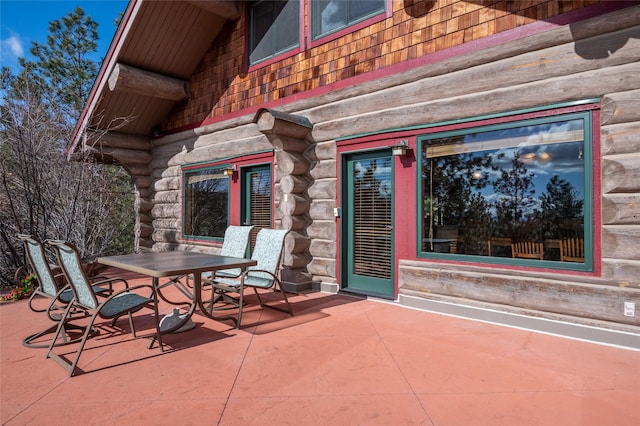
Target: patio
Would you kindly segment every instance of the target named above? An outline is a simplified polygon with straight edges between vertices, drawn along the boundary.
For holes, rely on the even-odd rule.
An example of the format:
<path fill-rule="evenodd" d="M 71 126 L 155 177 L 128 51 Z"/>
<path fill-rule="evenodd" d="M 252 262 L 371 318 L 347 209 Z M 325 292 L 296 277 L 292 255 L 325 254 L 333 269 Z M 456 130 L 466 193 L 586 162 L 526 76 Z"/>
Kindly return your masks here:
<path fill-rule="evenodd" d="M 195 311 L 195 330 L 164 337 L 167 353 L 147 349 L 147 339 L 132 339 L 126 318 L 116 324 L 126 332 L 110 335 L 105 332 L 89 341 L 78 364 L 85 373 L 72 378 L 52 360 L 45 359 L 45 350 L 22 347 L 22 338 L 51 324 L 45 315 L 29 311 L 26 300 L 0 304 L 0 420 L 3 425 L 40 424 L 94 424 L 347 425 L 636 425 L 640 419 L 640 352 L 590 343 L 400 307 L 395 304 L 324 293 L 313 292 L 291 296 L 295 317 L 250 305 L 245 312 L 242 330 L 236 330 L 231 322 L 212 321 Z M 136 317 L 136 328 L 142 337 L 153 331 L 152 317 L 141 311 Z M 128 278 L 131 284 L 147 282 L 149 278 L 111 270 L 111 274 Z"/>

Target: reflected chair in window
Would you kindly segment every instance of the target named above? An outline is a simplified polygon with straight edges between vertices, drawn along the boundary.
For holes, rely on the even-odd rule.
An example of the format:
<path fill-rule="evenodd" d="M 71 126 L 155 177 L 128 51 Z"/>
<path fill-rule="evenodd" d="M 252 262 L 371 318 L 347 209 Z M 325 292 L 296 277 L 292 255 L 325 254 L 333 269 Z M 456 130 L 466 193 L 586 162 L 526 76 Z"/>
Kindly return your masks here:
<path fill-rule="evenodd" d="M 219 294 L 226 293 L 234 293 L 238 295 L 237 302 L 233 304 L 238 307 L 238 314 L 236 318 L 227 316 L 218 319 L 232 319 L 236 324 L 237 328 L 241 327 L 244 299 L 244 288 L 252 287 L 261 307 L 279 310 L 293 316 L 293 312 L 282 284 L 278 276 L 285 240 L 288 230 L 277 230 L 264 228 L 258 232 L 254 249 L 250 259 L 257 260 L 257 265 L 247 268 L 237 279 L 217 276 L 212 281 L 213 291 Z M 280 289 L 286 308 L 279 306 L 265 304 L 258 290 L 262 290 L 272 288 L 276 291 L 275 285 Z M 215 309 L 212 304 L 211 309 L 212 314 Z"/>
<path fill-rule="evenodd" d="M 584 238 L 571 238 L 569 239 L 564 239 L 560 241 L 560 260 L 563 262 L 573 262 L 584 263 Z"/>
<path fill-rule="evenodd" d="M 30 309 L 35 312 L 46 312 L 48 318 L 55 322 L 52 326 L 40 332 L 31 335 L 22 340 L 25 347 L 40 347 L 45 348 L 49 346 L 49 342 L 37 343 L 41 338 L 55 331 L 61 318 L 61 314 L 74 296 L 72 291 L 68 285 L 63 285 L 65 281 L 62 273 L 54 274 L 46 257 L 44 245 L 34 235 L 20 234 L 16 236 L 23 242 L 25 253 L 30 269 L 35 275 L 38 285 L 33 291 L 28 304 Z M 71 324 L 67 324 L 61 333 L 62 344 L 73 343 L 81 339 L 68 339 L 68 330 L 80 330 L 84 331 L 84 327 L 76 327 Z M 99 294 L 104 295 L 111 292 L 111 281 L 107 280 L 94 285 L 94 291 Z M 75 315 L 86 316 L 86 310 L 77 310 L 71 313 Z M 43 309 L 44 304 L 37 302 L 42 298 L 47 299 L 47 306 Z"/>
<path fill-rule="evenodd" d="M 488 256 L 492 256 L 492 249 L 496 248 L 497 247 L 511 247 L 513 243 L 512 242 L 511 238 L 498 237 L 494 237 L 487 240 L 487 248 Z M 495 251 L 494 249 L 494 253 L 495 255 Z M 506 248 L 505 251 L 507 250 Z"/>
<path fill-rule="evenodd" d="M 99 318 L 110 320 L 112 328 L 121 316 L 127 315 L 133 336 L 137 338 L 132 314 L 146 307 L 153 311 L 155 322 L 155 338 L 159 343 L 160 351 L 164 351 L 160 333 L 157 299 L 152 285 L 141 285 L 130 287 L 125 279 L 113 279 L 123 283 L 125 288 L 113 292 L 106 298 L 99 301 L 82 267 L 78 251 L 72 244 L 62 241 L 51 241 L 47 242 L 54 248 L 61 267 L 74 295 L 73 299 L 67 306 L 57 328 L 47 353 L 47 358 L 52 358 L 68 371 L 70 377 L 75 374 L 78 362 L 95 321 Z M 81 309 L 86 311 L 89 318 L 83 335 L 73 361 L 54 352 L 53 348 L 62 330 L 73 319 L 71 312 L 75 309 Z M 143 289 L 149 289 L 149 296 L 143 296 L 133 291 Z"/>
<path fill-rule="evenodd" d="M 534 259 L 543 260 L 544 256 L 544 247 L 543 243 L 534 242 L 528 241 L 523 242 L 511 243 L 512 257 L 517 258 Z"/>

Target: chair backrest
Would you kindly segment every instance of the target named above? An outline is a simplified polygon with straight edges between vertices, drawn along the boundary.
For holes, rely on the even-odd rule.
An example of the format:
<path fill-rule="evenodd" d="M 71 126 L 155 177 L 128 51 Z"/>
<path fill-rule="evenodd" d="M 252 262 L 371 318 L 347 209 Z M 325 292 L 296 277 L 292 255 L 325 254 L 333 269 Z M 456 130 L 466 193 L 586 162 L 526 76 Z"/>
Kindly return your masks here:
<path fill-rule="evenodd" d="M 511 238 L 499 237 L 494 237 L 487 240 L 487 247 L 488 255 L 491 256 L 492 254 L 492 248 L 495 247 L 499 246 L 504 247 L 511 247 L 512 243 L 512 242 Z"/>
<path fill-rule="evenodd" d="M 221 256 L 245 257 L 249 241 L 249 237 L 253 226 L 234 226 L 232 225 L 227 228 L 225 232 L 223 244 L 220 253 Z"/>
<path fill-rule="evenodd" d="M 511 245 L 513 258 L 525 258 L 543 260 L 544 254 L 544 247 L 542 243 L 527 241 L 525 242 L 518 242 Z"/>
<path fill-rule="evenodd" d="M 76 247 L 72 244 L 64 241 L 56 240 L 49 240 L 46 242 L 54 248 L 63 272 L 73 291 L 77 303 L 89 309 L 94 309 L 98 307 L 98 302 L 93 289 L 83 269 L 80 257 Z"/>
<path fill-rule="evenodd" d="M 251 226 L 237 226 L 231 225 L 226 229 L 224 237 L 223 245 L 219 254 L 223 256 L 239 257 L 242 258 L 246 257 L 247 249 L 249 244 L 251 231 L 255 227 Z M 239 268 L 232 269 L 227 269 L 216 272 L 221 275 L 239 276 L 243 271 Z"/>
<path fill-rule="evenodd" d="M 584 262 L 584 238 L 571 238 L 569 239 L 564 239 L 560 241 L 560 253 L 561 261 L 580 262 Z"/>
<path fill-rule="evenodd" d="M 256 239 L 256 243 L 250 258 L 257 261 L 257 265 L 247 268 L 249 276 L 253 277 L 266 279 L 272 281 L 273 277 L 266 273 L 261 273 L 254 270 L 262 270 L 267 271 L 274 275 L 277 274 L 281 259 L 284 246 L 284 240 L 289 230 L 279 230 L 264 228 L 258 232 Z"/>
<path fill-rule="evenodd" d="M 24 234 L 19 234 L 17 237 L 24 242 L 25 253 L 40 286 L 40 291 L 53 298 L 57 295 L 59 289 L 45 255 L 44 246 L 38 239 L 33 236 Z"/>

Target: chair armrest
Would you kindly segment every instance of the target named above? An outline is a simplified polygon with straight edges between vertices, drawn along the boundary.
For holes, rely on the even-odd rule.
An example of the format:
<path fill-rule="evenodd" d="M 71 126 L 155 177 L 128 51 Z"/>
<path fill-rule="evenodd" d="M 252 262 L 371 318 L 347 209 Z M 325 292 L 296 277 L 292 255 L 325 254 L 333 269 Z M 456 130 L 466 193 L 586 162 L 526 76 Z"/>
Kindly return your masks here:
<path fill-rule="evenodd" d="M 103 279 L 96 281 L 90 280 L 90 284 L 93 286 L 100 286 L 105 284 L 108 285 L 110 294 L 114 292 L 113 288 L 113 284 L 117 282 L 121 282 L 124 283 L 125 289 L 129 288 L 129 284 L 128 283 L 125 279 L 117 277 L 111 278 L 101 277 L 105 279 Z"/>
<path fill-rule="evenodd" d="M 265 288 L 269 288 L 274 285 L 275 282 L 279 282 L 278 278 L 273 272 L 266 270 L 255 269 L 251 269 L 244 272 L 241 277 L 242 284 L 243 286 Z M 265 274 L 272 278 L 267 278 L 260 276 L 256 277 L 252 275 L 256 273 Z M 261 284 L 257 283 L 261 281 L 265 282 Z"/>
<path fill-rule="evenodd" d="M 131 287 L 127 287 L 118 291 L 116 291 L 111 294 L 100 303 L 103 304 L 112 299 L 126 293 L 130 293 L 135 292 L 132 290 L 135 290 L 143 288 L 148 288 L 150 291 L 150 295 L 145 297 L 147 297 L 151 298 L 153 294 L 154 290 L 152 285 L 148 284 L 143 284 Z"/>

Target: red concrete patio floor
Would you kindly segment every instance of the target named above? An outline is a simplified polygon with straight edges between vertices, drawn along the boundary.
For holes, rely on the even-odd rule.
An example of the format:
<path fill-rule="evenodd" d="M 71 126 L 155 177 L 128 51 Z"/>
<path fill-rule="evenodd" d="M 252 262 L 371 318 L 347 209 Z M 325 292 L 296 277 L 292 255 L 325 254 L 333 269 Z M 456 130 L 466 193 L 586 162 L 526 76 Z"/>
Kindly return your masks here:
<path fill-rule="evenodd" d="M 53 360 L 45 358 L 45 349 L 23 348 L 21 339 L 51 324 L 44 315 L 29 311 L 26 300 L 0 305 L 1 424 L 5 425 L 43 424 L 106 425 L 392 425 L 640 425 L 640 352 L 415 310 L 389 303 L 314 292 L 291 297 L 295 316 L 249 306 L 241 331 L 233 328 L 231 323 L 210 320 L 195 311 L 196 328 L 187 332 L 165 336 L 167 352 L 147 348 L 148 338 L 140 338 L 153 331 L 152 317 L 144 311 L 136 314 L 139 339 L 132 339 L 126 319 L 121 319 L 114 328 L 100 326 L 101 334 L 89 341 L 79 363 L 84 373 L 72 378 Z M 57 349 L 66 353 L 76 347 L 72 345 Z"/>

